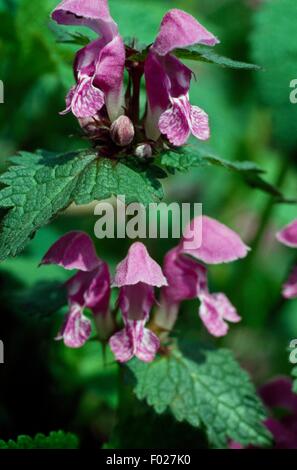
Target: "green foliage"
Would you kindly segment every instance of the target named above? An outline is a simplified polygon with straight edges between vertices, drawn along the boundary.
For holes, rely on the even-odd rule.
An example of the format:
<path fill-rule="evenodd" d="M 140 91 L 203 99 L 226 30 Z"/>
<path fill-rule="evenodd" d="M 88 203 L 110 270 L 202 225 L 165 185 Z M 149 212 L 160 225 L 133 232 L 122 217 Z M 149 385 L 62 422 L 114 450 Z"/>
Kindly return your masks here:
<path fill-rule="evenodd" d="M 6 442 L 2 440 L 0 443 L 0 449 L 77 449 L 79 446 L 79 441 L 76 435 L 70 433 L 66 433 L 62 431 L 56 431 L 50 433 L 48 437 L 40 433 L 33 438 L 25 435 L 21 435 L 17 437 L 16 441 L 10 440 Z"/>
<path fill-rule="evenodd" d="M 297 105 L 290 103 L 289 95 L 292 90 L 290 88 L 290 81 L 297 78 L 296 68 L 297 54 L 296 23 L 297 9 L 297 2 L 294 0 L 273 0 L 275 1 L 263 2 L 261 8 L 255 13 L 254 24 L 254 30 L 251 37 L 252 55 L 254 60 L 264 67 L 264 73 L 258 74 L 256 78 L 260 95 L 263 101 L 267 106 L 272 108 L 272 116 L 274 127 L 274 133 L 277 143 L 286 149 L 291 150 L 297 146 Z"/>
<path fill-rule="evenodd" d="M 217 65 L 223 67 L 228 68 L 257 71 L 261 69 L 258 65 L 237 61 L 220 55 L 215 52 L 212 48 L 205 46 L 198 45 L 194 45 L 187 48 L 179 49 L 175 49 L 174 54 L 179 58 L 185 60 L 200 61 L 208 63 Z"/>
<path fill-rule="evenodd" d="M 124 38 L 137 38 L 141 43 L 148 44 L 153 42 L 157 34 L 160 24 L 162 18 L 168 9 L 168 5 L 166 5 L 162 2 L 149 0 L 146 1 L 145 5 L 137 0 L 121 0 L 120 2 L 117 0 L 110 0 L 109 2 L 110 10 L 113 17 L 119 25 L 119 29 Z"/>
<path fill-rule="evenodd" d="M 40 281 L 31 287 L 17 290 L 14 294 L 11 302 L 13 310 L 19 312 L 26 317 L 31 316 L 39 317 L 40 316 L 45 317 L 54 314 L 62 307 L 67 304 L 66 290 L 64 284 L 54 281 Z"/>
<path fill-rule="evenodd" d="M 205 434 L 199 429 L 195 429 L 187 423 L 183 423 L 177 422 L 171 414 L 156 414 L 152 408 L 141 402 L 134 396 L 130 393 L 125 398 L 125 403 L 121 404 L 125 407 L 125 412 L 121 411 L 121 415 L 108 443 L 104 445 L 104 449 L 188 449 L 206 449 L 208 445 Z"/>
<path fill-rule="evenodd" d="M 113 195 L 126 195 L 126 203 L 133 202 L 139 202 L 146 204 L 162 198 L 163 194 L 161 185 L 157 178 L 164 176 L 162 172 L 154 167 L 147 168 L 128 162 L 101 158 L 94 152 L 79 151 L 67 154 L 53 154 L 46 152 L 40 151 L 35 154 L 24 152 L 12 159 L 13 165 L 1 176 L 0 180 L 6 187 L 0 191 L 0 208 L 5 209 L 10 209 L 1 220 L 0 247 L 0 260 L 18 254 L 38 229 L 49 222 L 55 216 L 73 202 L 79 205 L 89 203 L 95 200 L 106 199 Z"/>
<path fill-rule="evenodd" d="M 222 56 L 216 53 L 212 48 L 204 46 L 198 45 L 191 46 L 187 48 L 177 49 L 172 53 L 181 60 L 187 60 L 205 62 L 211 64 L 217 65 L 221 67 L 242 70 L 248 70 L 257 71 L 262 68 L 256 65 L 238 61 Z M 148 47 L 144 50 L 131 58 L 134 60 L 140 60 L 144 61 L 148 53 Z"/>
<path fill-rule="evenodd" d="M 262 405 L 247 375 L 236 362 L 228 350 L 200 350 L 195 359 L 189 358 L 178 351 L 174 351 L 169 355 L 156 359 L 153 363 L 146 364 L 134 359 L 127 365 L 135 375 L 137 382 L 135 389 L 135 393 L 140 400 L 146 400 L 149 405 L 153 407 L 158 414 L 164 413 L 168 408 L 178 421 L 185 421 L 195 427 L 205 427 L 209 441 L 215 447 L 226 447 L 229 438 L 246 445 L 251 444 L 262 446 L 268 445 L 270 441 L 269 433 L 262 423 L 265 418 L 265 413 Z"/>
<path fill-rule="evenodd" d="M 221 167 L 240 175 L 247 184 L 252 187 L 263 191 L 275 197 L 280 201 L 284 201 L 285 200 L 281 192 L 277 188 L 265 181 L 262 176 L 266 172 L 254 163 L 249 161 L 235 161 L 233 162 L 222 159 L 201 148 L 195 147 L 188 146 L 180 150 L 167 152 L 161 156 L 161 164 L 171 170 L 176 170 L 184 172 L 193 167 L 198 167 L 206 165 Z"/>
<path fill-rule="evenodd" d="M 98 158 L 88 167 L 80 179 L 75 190 L 75 202 L 78 204 L 85 204 L 94 200 L 99 200 L 106 199 L 113 195 L 125 195 L 125 199 L 127 203 L 134 202 L 138 202 L 145 205 L 163 199 L 163 191 L 160 183 L 157 178 L 162 178 L 167 175 L 155 166 L 140 165 L 138 161 L 131 159 L 113 160 L 106 158 Z"/>

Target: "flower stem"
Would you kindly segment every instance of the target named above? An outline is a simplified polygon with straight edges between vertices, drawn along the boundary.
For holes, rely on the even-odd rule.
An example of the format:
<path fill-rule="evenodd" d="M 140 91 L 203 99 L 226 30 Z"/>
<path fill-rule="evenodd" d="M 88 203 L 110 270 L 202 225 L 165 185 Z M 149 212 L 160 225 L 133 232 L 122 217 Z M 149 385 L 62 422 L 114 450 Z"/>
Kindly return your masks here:
<path fill-rule="evenodd" d="M 134 124 L 135 125 L 139 124 L 140 102 L 140 88 L 142 75 L 142 71 L 140 71 L 138 67 L 136 67 L 131 71 L 132 78 L 133 90 L 133 94 L 131 100 L 131 109 L 130 113 L 131 115 L 131 119 Z"/>

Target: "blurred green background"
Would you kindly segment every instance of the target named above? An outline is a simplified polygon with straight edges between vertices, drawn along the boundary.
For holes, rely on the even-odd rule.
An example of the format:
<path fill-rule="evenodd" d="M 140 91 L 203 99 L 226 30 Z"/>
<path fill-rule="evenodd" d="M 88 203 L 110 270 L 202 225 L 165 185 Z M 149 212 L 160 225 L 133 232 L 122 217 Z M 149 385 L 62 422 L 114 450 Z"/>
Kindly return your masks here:
<path fill-rule="evenodd" d="M 297 5 L 296 0 L 128 0 L 110 0 L 110 8 L 124 38 L 137 37 L 142 44 L 152 42 L 158 30 L 162 16 L 169 8 L 178 7 L 190 12 L 221 40 L 217 52 L 235 59 L 256 63 L 264 67 L 262 72 L 233 71 L 204 64 L 190 64 L 198 78 L 192 87 L 192 103 L 201 106 L 210 116 L 212 136 L 207 145 L 217 155 L 228 160 L 251 160 L 267 171 L 266 179 L 277 185 L 288 198 L 297 198 L 297 106 L 289 102 L 290 82 L 297 77 Z M 22 255 L 1 264 L 1 337 L 5 346 L 5 365 L 0 365 L 0 439 L 14 438 L 20 434 L 46 433 L 56 429 L 77 432 L 84 447 L 98 447 L 109 441 L 117 418 L 117 368 L 109 354 L 105 366 L 101 347 L 91 340 L 82 350 L 69 350 L 53 340 L 62 319 L 62 312 L 48 315 L 40 308 L 33 313 L 28 308 L 17 308 L 19 293 L 33 292 L 33 296 L 43 295 L 34 288 L 37 281 L 66 279 L 63 269 L 46 267 L 38 268 L 38 263 L 49 246 L 61 235 L 72 229 L 82 229 L 92 235 L 95 219 L 91 208 L 71 208 L 48 227 L 41 229 Z M 202 202 L 204 213 L 221 221 L 238 231 L 254 251 L 246 260 L 210 269 L 212 289 L 226 292 L 244 319 L 240 324 L 232 327 L 227 337 L 215 343 L 232 349 L 243 366 L 248 369 L 258 386 L 274 375 L 291 373 L 287 350 L 290 339 L 297 338 L 297 301 L 284 301 L 281 297 L 281 286 L 297 257 L 294 251 L 281 246 L 275 240 L 275 232 L 297 216 L 296 204 L 273 204 L 270 197 L 246 186 L 240 178 L 219 168 L 204 168 L 170 177 L 166 182 L 166 201 Z M 7 166 L 7 158 L 21 149 L 33 151 L 37 148 L 63 152 L 88 145 L 79 136 L 79 128 L 73 116 L 60 117 L 58 112 L 64 108 L 64 96 L 73 82 L 72 61 L 76 47 L 58 43 L 66 30 L 50 21 L 49 15 L 57 0 L 0 0 L 0 79 L 4 82 L 5 101 L 0 107 L 0 163 L 2 170 Z M 197 302 L 188 302 L 184 306 L 175 332 L 177 336 L 210 341 L 197 318 Z M 164 438 L 164 446 L 202 446 L 197 431 L 162 418 L 162 423 L 170 430 Z M 98 254 L 113 266 L 125 256 L 129 241 L 97 241 Z M 177 242 L 173 240 L 147 241 L 152 256 L 161 262 L 165 252 Z M 154 446 L 152 435 L 145 436 L 147 447 Z"/>

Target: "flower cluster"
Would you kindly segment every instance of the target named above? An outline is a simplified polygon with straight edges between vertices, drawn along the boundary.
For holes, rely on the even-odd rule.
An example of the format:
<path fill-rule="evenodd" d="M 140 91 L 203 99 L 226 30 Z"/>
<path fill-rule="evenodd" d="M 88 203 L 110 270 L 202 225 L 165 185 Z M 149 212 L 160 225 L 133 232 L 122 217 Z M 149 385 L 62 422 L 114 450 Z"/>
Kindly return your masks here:
<path fill-rule="evenodd" d="M 248 249 L 237 234 L 224 225 L 208 217 L 199 216 L 188 225 L 178 246 L 166 254 L 163 269 L 152 259 L 143 243 L 137 242 L 132 244 L 125 259 L 118 265 L 112 282 L 107 263 L 97 257 L 94 246 L 88 235 L 82 232 L 71 232 L 65 235 L 52 246 L 43 258 L 41 264 L 56 264 L 70 270 L 77 270 L 76 274 L 69 279 L 66 284 L 68 296 L 69 310 L 57 339 L 63 339 L 65 344 L 70 347 L 81 347 L 91 335 L 91 322 L 84 313 L 86 308 L 92 312 L 99 338 L 104 341 L 109 340 L 110 347 L 118 361 L 125 362 L 135 356 L 146 362 L 152 361 L 160 347 L 160 338 L 147 325 L 150 319 L 153 306 L 157 306 L 154 319 L 155 330 L 170 331 L 176 321 L 180 304 L 183 300 L 199 298 L 201 304 L 199 314 L 208 331 L 215 336 L 224 336 L 229 328 L 227 322 L 239 322 L 240 318 L 235 309 L 225 295 L 221 293 L 213 294 L 209 292 L 207 280 L 207 264 L 216 264 L 230 262 L 246 256 Z M 198 248 L 189 248 L 189 241 L 195 230 L 202 230 L 202 241 Z M 118 299 L 114 309 L 110 309 L 110 300 L 111 288 L 119 288 Z M 117 310 L 122 312 L 122 330 L 118 325 Z M 156 287 L 160 290 L 157 302 Z"/>
<path fill-rule="evenodd" d="M 175 49 L 197 44 L 213 46 L 219 42 L 217 38 L 209 32 L 190 15 L 178 9 L 171 10 L 163 18 L 159 33 L 155 41 L 145 52 L 144 59 L 133 44 L 125 46 L 117 27 L 109 12 L 107 0 L 63 0 L 52 13 L 52 17 L 58 24 L 87 26 L 100 36 L 77 52 L 74 63 L 74 73 L 76 84 L 71 89 L 66 98 L 66 109 L 63 113 L 72 112 L 78 119 L 81 126 L 97 146 L 106 147 L 112 152 L 117 153 L 120 147 L 130 146 L 136 156 L 144 157 L 151 156 L 155 148 L 170 144 L 177 146 L 185 144 L 191 134 L 202 140 L 208 139 L 210 134 L 207 114 L 199 107 L 191 105 L 189 99 L 190 84 L 193 74 L 173 53 Z M 147 94 L 147 104 L 144 115 L 140 117 L 139 100 L 141 80 L 144 74 Z M 127 87 L 124 93 L 124 74 L 125 68 L 129 76 Z"/>
<path fill-rule="evenodd" d="M 285 227 L 277 233 L 277 239 L 283 244 L 290 247 L 297 248 L 297 219 L 290 224 Z M 288 280 L 283 287 L 283 296 L 289 299 L 297 297 L 297 265 L 293 270 L 293 271 Z"/>

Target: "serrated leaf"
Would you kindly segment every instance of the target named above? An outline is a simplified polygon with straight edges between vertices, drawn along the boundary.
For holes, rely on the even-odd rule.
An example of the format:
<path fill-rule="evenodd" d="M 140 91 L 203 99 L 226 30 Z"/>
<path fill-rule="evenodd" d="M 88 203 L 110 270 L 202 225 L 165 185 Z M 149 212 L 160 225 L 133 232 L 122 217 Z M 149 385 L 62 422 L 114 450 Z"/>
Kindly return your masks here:
<path fill-rule="evenodd" d="M 176 350 L 167 356 L 159 358 L 148 364 L 135 359 L 129 362 L 128 366 L 135 375 L 137 382 L 135 393 L 140 400 L 146 400 L 149 405 L 153 407 L 158 414 L 164 413 L 168 408 L 178 421 L 185 421 L 195 427 L 205 427 L 210 443 L 216 447 L 226 447 L 228 440 L 232 439 L 245 445 L 253 444 L 260 446 L 268 445 L 270 441 L 270 435 L 262 423 L 265 418 L 264 409 L 246 372 L 241 369 L 228 350 L 200 350 L 199 359 L 195 361 L 186 357 Z"/>
<path fill-rule="evenodd" d="M 106 199 L 113 195 L 124 195 L 126 203 L 137 202 L 147 205 L 149 203 L 163 198 L 163 189 L 158 179 L 161 175 L 154 175 L 154 168 L 136 166 L 126 161 L 117 161 L 106 159 L 99 159 L 89 166 L 77 185 L 75 196 L 75 202 L 78 204 L 85 204 L 93 200 L 99 200 Z"/>
<path fill-rule="evenodd" d="M 167 168 L 184 172 L 188 170 L 192 167 L 197 167 L 207 165 L 209 165 L 221 167 L 240 175 L 247 184 L 252 187 L 258 189 L 275 197 L 278 202 L 295 202 L 293 201 L 287 201 L 279 190 L 271 184 L 265 181 L 262 176 L 266 172 L 253 162 L 247 161 L 228 161 L 214 155 L 210 152 L 189 146 L 177 151 L 168 151 L 163 154 L 160 159 L 160 163 Z"/>
<path fill-rule="evenodd" d="M 0 207 L 4 209 L 10 209 L 1 221 L 0 230 L 0 261 L 11 255 L 14 256 L 22 250 L 28 241 L 39 228 L 46 224 L 60 211 L 66 208 L 74 200 L 74 191 L 80 177 L 89 164 L 97 157 L 93 154 L 87 154 L 83 156 L 79 153 L 74 153 L 63 155 L 40 153 L 35 154 L 29 153 L 23 153 L 12 159 L 13 164 L 0 178 L 0 182 L 7 186 L 0 191 Z"/>
<path fill-rule="evenodd" d="M 96 200 L 108 198 L 113 195 L 126 195 L 126 202 L 140 202 L 146 205 L 161 199 L 163 195 L 163 190 L 154 167 L 138 166 L 129 161 L 112 160 L 100 157 L 94 152 L 81 151 L 64 155 L 41 151 L 35 154 L 23 152 L 18 156 L 11 159 L 13 165 L 0 178 L 0 182 L 7 186 L 0 191 L 0 208 L 9 210 L 2 219 L 0 226 L 0 260 L 18 254 L 38 229 L 49 222 L 53 217 L 66 208 L 73 202 L 80 204 L 86 204 Z"/>
<path fill-rule="evenodd" d="M 51 432 L 47 437 L 43 434 L 39 433 L 33 438 L 29 436 L 25 435 L 20 435 L 15 441 L 11 440 L 7 441 L 0 440 L 0 449 L 77 449 L 79 446 L 79 441 L 76 435 L 70 433 L 66 433 L 62 431 L 57 431 L 55 432 Z"/>
<path fill-rule="evenodd" d="M 227 68 L 258 71 L 262 68 L 257 65 L 234 60 L 220 55 L 215 52 L 212 48 L 205 46 L 198 45 L 194 45 L 187 48 L 177 49 L 173 52 L 179 59 L 197 61 L 201 61 Z"/>

